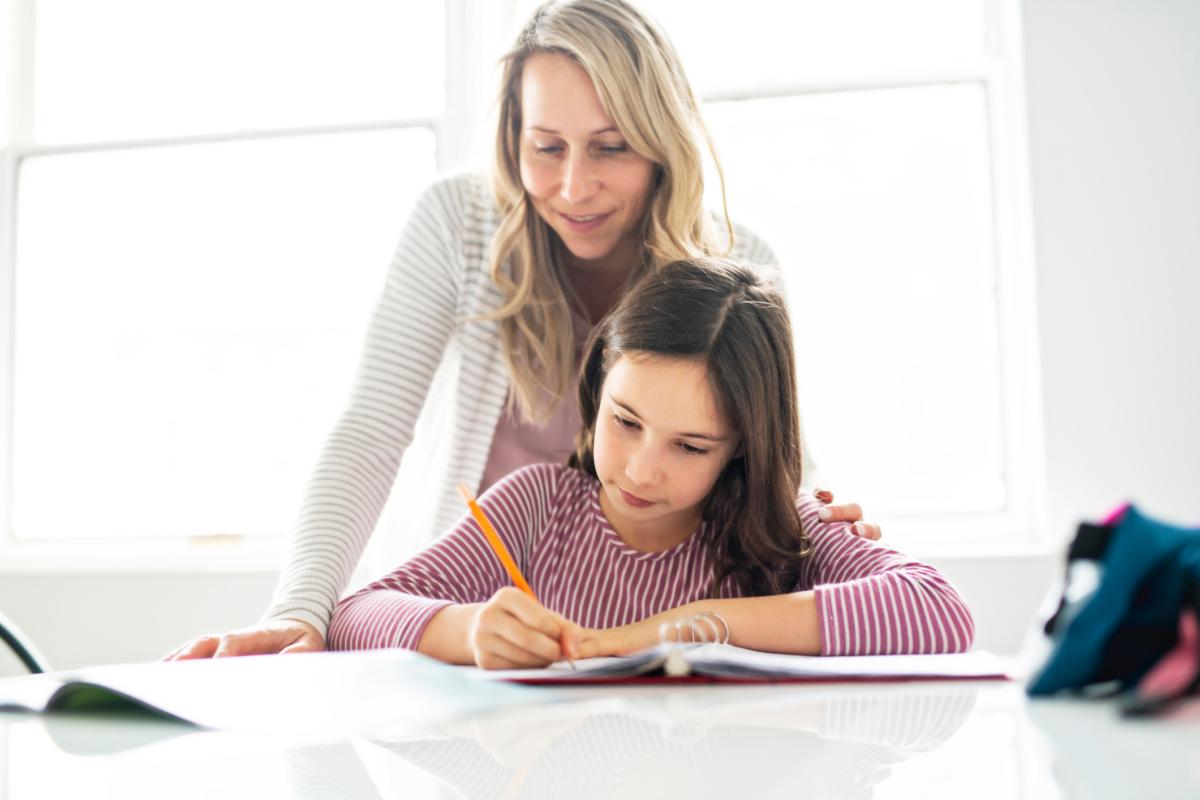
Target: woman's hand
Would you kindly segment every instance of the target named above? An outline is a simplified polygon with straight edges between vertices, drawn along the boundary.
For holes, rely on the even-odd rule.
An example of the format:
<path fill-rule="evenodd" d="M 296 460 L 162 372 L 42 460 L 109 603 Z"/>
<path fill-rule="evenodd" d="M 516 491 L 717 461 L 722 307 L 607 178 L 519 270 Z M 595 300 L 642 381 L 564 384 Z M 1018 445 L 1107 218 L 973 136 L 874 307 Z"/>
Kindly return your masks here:
<path fill-rule="evenodd" d="M 827 505 L 819 511 L 819 516 L 822 521 L 843 521 L 853 523 L 850 528 L 856 535 L 871 540 L 877 540 L 881 538 L 881 530 L 878 525 L 862 521 L 863 515 L 861 507 L 857 504 L 851 503 L 836 505 Z M 825 504 L 831 504 L 834 496 L 830 490 L 818 489 L 814 493 L 815 497 Z"/>
<path fill-rule="evenodd" d="M 573 646 L 579 641 L 582 629 L 560 615 L 548 610 L 515 586 L 499 589 L 475 614 L 468 629 L 468 643 L 476 664 L 483 669 L 511 669 L 544 667 L 552 663 L 579 657 Z"/>
<path fill-rule="evenodd" d="M 195 659 L 215 657 L 323 651 L 326 644 L 319 632 L 310 624 L 298 620 L 280 619 L 220 635 L 206 635 L 195 638 L 165 656 L 163 661 Z"/>

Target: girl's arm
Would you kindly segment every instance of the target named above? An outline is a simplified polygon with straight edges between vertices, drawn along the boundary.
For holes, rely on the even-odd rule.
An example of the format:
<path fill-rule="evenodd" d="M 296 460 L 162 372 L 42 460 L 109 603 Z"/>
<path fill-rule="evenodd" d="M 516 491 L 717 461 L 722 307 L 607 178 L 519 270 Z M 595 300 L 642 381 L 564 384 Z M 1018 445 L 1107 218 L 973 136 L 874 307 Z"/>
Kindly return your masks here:
<path fill-rule="evenodd" d="M 547 619 L 562 620 L 510 586 L 508 577 L 472 516 L 465 514 L 456 527 L 425 550 L 384 577 L 342 600 L 335 608 L 328 635 L 331 649 L 360 649 L 395 647 L 417 651 L 454 663 L 479 663 L 470 641 L 481 620 L 487 629 L 504 629 L 503 620 L 509 616 L 536 630 L 551 627 Z M 526 467 L 503 478 L 478 500 L 520 568 L 526 569 L 536 538 L 543 529 L 554 498 L 558 475 L 565 467 L 545 464 Z"/>
<path fill-rule="evenodd" d="M 804 529 L 811 535 L 813 547 L 801 577 L 801 591 L 772 596 L 694 601 L 630 625 L 603 631 L 584 631 L 579 657 L 627 654 L 657 644 L 659 625 L 708 611 L 720 614 L 729 623 L 731 644 L 756 650 L 809 655 L 866 655 L 963 652 L 970 648 L 974 634 L 974 622 L 966 602 L 938 570 L 852 533 L 846 523 L 821 522 L 817 515 L 822 504 L 806 494 L 798 504 Z"/>
<path fill-rule="evenodd" d="M 845 522 L 822 522 L 818 516 L 820 502 L 808 495 L 802 495 L 797 505 L 805 531 L 812 537 L 813 549 L 801 575 L 801 586 L 813 588 L 823 655 L 862 655 L 966 652 L 974 639 L 974 620 L 965 600 L 939 570 L 880 544 L 854 535 Z"/>
<path fill-rule="evenodd" d="M 578 652 L 580 658 L 613 655 L 627 655 L 656 645 L 660 642 L 659 630 L 662 623 L 671 623 L 706 612 L 716 612 L 729 624 L 729 644 L 754 650 L 818 656 L 822 652 L 817 611 L 812 590 L 771 596 L 702 600 L 686 604 L 626 626 L 604 630 L 582 630 Z"/>

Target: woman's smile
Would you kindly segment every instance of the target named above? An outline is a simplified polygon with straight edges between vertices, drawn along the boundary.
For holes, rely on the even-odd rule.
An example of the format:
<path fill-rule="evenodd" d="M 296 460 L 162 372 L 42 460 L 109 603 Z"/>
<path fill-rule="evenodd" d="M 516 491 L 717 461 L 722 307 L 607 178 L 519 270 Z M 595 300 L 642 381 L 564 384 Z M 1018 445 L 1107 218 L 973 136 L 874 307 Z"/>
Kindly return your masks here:
<path fill-rule="evenodd" d="M 609 219 L 611 213 L 584 215 L 571 215 L 559 212 L 560 217 L 568 227 L 572 231 L 576 233 L 586 233 L 596 229 Z"/>

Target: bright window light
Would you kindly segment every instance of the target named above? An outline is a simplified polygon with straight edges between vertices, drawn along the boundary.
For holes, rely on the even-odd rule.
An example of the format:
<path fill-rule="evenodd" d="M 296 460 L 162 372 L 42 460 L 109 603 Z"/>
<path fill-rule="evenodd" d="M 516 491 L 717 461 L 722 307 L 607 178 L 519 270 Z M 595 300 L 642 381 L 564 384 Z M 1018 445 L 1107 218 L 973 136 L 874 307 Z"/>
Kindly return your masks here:
<path fill-rule="evenodd" d="M 796 337 L 804 427 L 823 475 L 844 498 L 870 498 L 871 515 L 999 511 L 1005 504 L 1002 416 L 986 112 L 983 88 L 974 84 L 945 86 L 853 92 L 715 104 L 706 111 L 727 175 L 729 207 L 777 249 L 788 290 Z M 710 181 L 710 206 L 720 208 L 715 179 Z"/>
<path fill-rule="evenodd" d="M 440 3 L 366 0 L 36 0 L 34 80 L 35 140 L 42 144 L 202 134 L 215 132 L 333 124 L 435 115 L 441 113 L 444 93 L 444 10 Z"/>
<path fill-rule="evenodd" d="M 416 192 L 433 178 L 434 135 L 419 129 L 83 153 L 27 159 L 21 172 L 14 391 L 14 535 L 23 538 L 281 534 L 289 529 L 321 443 L 345 401 L 361 341 L 396 237 Z"/>
<path fill-rule="evenodd" d="M 678 50 L 690 80 L 700 94 L 819 82 L 835 83 L 858 78 L 877 79 L 977 66 L 984 56 L 984 4 L 979 0 L 795 0 L 740 0 L 736 2 L 698 3 L 694 0 L 648 0 L 640 5 L 658 20 Z"/>

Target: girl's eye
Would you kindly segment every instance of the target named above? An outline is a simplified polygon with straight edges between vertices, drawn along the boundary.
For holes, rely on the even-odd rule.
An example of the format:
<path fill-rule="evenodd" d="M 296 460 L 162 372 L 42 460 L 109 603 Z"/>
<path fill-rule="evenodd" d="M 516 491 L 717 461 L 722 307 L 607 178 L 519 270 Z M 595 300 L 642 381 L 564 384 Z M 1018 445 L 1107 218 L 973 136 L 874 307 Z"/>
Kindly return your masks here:
<path fill-rule="evenodd" d="M 554 155 L 561 151 L 561 146 L 555 145 L 544 145 L 546 146 L 535 145 L 535 150 L 538 154 L 545 155 Z"/>
<path fill-rule="evenodd" d="M 629 430 L 636 430 L 640 427 L 636 422 L 622 417 L 616 414 L 612 414 L 613 418 L 620 427 Z"/>
<path fill-rule="evenodd" d="M 602 145 L 598 148 L 601 153 L 605 155 L 615 155 L 628 152 L 628 144 L 621 144 L 619 145 Z"/>
<path fill-rule="evenodd" d="M 684 442 L 680 443 L 680 447 L 685 454 L 700 456 L 707 454 L 709 450 L 696 447 Z"/>

